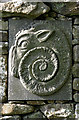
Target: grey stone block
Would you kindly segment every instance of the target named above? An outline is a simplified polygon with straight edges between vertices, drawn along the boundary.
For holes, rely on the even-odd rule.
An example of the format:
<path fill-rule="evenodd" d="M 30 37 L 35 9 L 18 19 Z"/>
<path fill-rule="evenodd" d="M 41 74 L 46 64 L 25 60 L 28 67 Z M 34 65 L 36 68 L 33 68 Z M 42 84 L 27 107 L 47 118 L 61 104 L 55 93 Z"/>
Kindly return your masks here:
<path fill-rule="evenodd" d="M 74 77 L 79 77 L 79 64 L 74 64 L 72 71 Z"/>
<path fill-rule="evenodd" d="M 78 90 L 79 90 L 79 78 L 75 78 L 73 81 L 73 89 Z"/>
<path fill-rule="evenodd" d="M 2 11 L 2 17 L 11 17 L 16 16 L 30 18 L 34 19 L 38 17 L 43 14 L 47 13 L 50 9 L 49 7 L 42 2 L 34 2 L 20 1 L 21 2 L 17 1 L 12 1 L 2 4 L 2 8 L 1 13 Z"/>
<path fill-rule="evenodd" d="M 75 93 L 73 97 L 75 102 L 79 102 L 79 93 Z"/>
<path fill-rule="evenodd" d="M 8 35 L 7 31 L 0 31 L 0 42 L 3 42 L 8 41 Z"/>
<path fill-rule="evenodd" d="M 9 43 L 10 47 L 9 56 L 9 75 L 9 87 L 8 92 L 9 96 L 9 100 L 53 100 L 72 100 L 72 85 L 71 81 L 72 81 L 71 73 L 72 59 L 71 55 L 72 53 L 71 44 L 72 38 L 72 34 L 68 31 L 72 31 L 71 27 L 72 25 L 71 21 L 44 21 L 40 20 L 30 21 L 26 19 L 18 20 L 14 20 L 10 19 L 9 22 Z M 10 90 L 11 91 L 13 92 L 11 94 Z"/>
<path fill-rule="evenodd" d="M 4 21 L 0 20 L 0 30 L 8 30 L 8 21 Z"/>
<path fill-rule="evenodd" d="M 74 39 L 73 41 L 72 39 L 72 44 L 75 45 L 79 45 L 79 39 Z"/>
<path fill-rule="evenodd" d="M 75 38 L 79 38 L 79 26 L 73 26 L 73 37 Z"/>
<path fill-rule="evenodd" d="M 2 110 L 1 111 L 2 115 L 14 115 L 25 114 L 30 113 L 34 111 L 34 107 L 30 106 L 31 105 L 27 105 L 23 104 L 25 105 L 21 104 L 16 104 L 6 103 L 2 105 Z"/>
<path fill-rule="evenodd" d="M 75 45 L 77 46 L 74 46 L 73 51 L 73 57 L 75 62 L 79 62 L 79 45 Z"/>
<path fill-rule="evenodd" d="M 6 102 L 6 98 L 7 98 L 6 92 L 7 84 L 6 85 L 7 81 L 7 57 L 8 56 L 0 55 L 0 102 Z"/>
<path fill-rule="evenodd" d="M 40 108 L 40 109 L 42 112 L 42 114 L 43 112 L 45 116 L 49 119 L 58 118 L 58 119 L 63 118 L 75 118 L 74 113 L 74 109 L 73 104 L 47 104 L 49 105 L 45 105 Z"/>
<path fill-rule="evenodd" d="M 75 24 L 79 24 L 79 17 L 77 18 L 75 18 L 74 23 Z"/>
<path fill-rule="evenodd" d="M 75 115 L 78 120 L 79 118 L 79 104 L 76 104 L 75 109 Z"/>

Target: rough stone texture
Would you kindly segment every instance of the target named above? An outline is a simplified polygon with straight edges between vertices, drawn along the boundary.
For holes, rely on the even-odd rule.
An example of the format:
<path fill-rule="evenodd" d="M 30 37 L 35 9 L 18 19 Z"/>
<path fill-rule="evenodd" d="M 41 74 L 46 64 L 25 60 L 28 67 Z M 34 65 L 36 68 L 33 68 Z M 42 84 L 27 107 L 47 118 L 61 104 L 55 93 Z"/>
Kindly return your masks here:
<path fill-rule="evenodd" d="M 79 90 L 79 78 L 75 78 L 73 81 L 73 89 L 78 90 Z"/>
<path fill-rule="evenodd" d="M 27 101 L 26 100 L 27 104 L 34 105 L 44 105 L 46 103 L 43 101 Z"/>
<path fill-rule="evenodd" d="M 3 42 L 8 41 L 8 35 L 7 31 L 0 31 L 0 42 Z"/>
<path fill-rule="evenodd" d="M 72 44 L 75 45 L 79 45 L 79 39 L 74 39 L 73 41 L 72 39 Z"/>
<path fill-rule="evenodd" d="M 61 117 L 66 118 L 64 117 L 68 118 L 66 117 L 70 118 L 74 118 L 74 113 L 73 115 L 74 111 L 73 106 L 72 104 L 49 104 L 44 106 L 43 106 L 40 108 L 41 110 L 48 119 L 51 118 L 59 118 L 59 117 L 63 118 Z"/>
<path fill-rule="evenodd" d="M 72 72 L 74 77 L 79 77 L 79 64 L 74 64 L 73 67 Z"/>
<path fill-rule="evenodd" d="M 37 120 L 40 118 L 41 119 L 46 117 L 39 111 L 38 112 L 24 116 L 23 119 L 24 120 L 28 120 L 29 117 L 29 120 L 32 119 L 36 119 L 34 120 L 38 119 Z"/>
<path fill-rule="evenodd" d="M 47 4 L 52 8 L 52 10 L 56 11 L 56 12 L 61 14 L 62 16 L 62 14 L 67 16 L 78 15 L 79 15 L 79 11 L 78 7 L 79 9 L 79 4 L 76 2 L 72 3 L 74 2 L 59 2 L 61 3 L 57 2 L 59 3 L 53 2 L 55 3 L 51 3 Z"/>
<path fill-rule="evenodd" d="M 75 93 L 73 97 L 75 102 L 79 102 L 79 93 Z"/>
<path fill-rule="evenodd" d="M 54 103 L 54 101 L 53 100 L 49 100 L 48 103 Z"/>
<path fill-rule="evenodd" d="M 79 118 L 79 104 L 76 104 L 75 109 L 75 114 L 76 118 Z"/>
<path fill-rule="evenodd" d="M 19 116 L 3 116 L 5 117 L 1 117 L 0 120 L 21 120 L 21 117 Z"/>
<path fill-rule="evenodd" d="M 58 104 L 65 104 L 69 102 L 65 100 L 64 101 L 60 101 L 56 100 L 55 103 Z"/>
<path fill-rule="evenodd" d="M 41 2 L 36 3 L 38 2 L 24 2 L 22 1 L 18 2 L 20 1 L 16 1 L 14 2 L 9 2 L 2 4 L 2 17 L 18 16 L 23 17 L 34 18 L 32 19 L 36 18 L 42 14 L 43 14 L 49 11 L 50 9 L 48 6 Z"/>
<path fill-rule="evenodd" d="M 6 91 L 7 85 L 6 86 L 7 80 L 7 56 L 1 55 L 0 56 L 0 102 L 2 102 L 6 101 L 6 97 L 7 99 L 6 95 Z"/>
<path fill-rule="evenodd" d="M 74 23 L 75 24 L 79 24 L 79 17 L 77 18 L 75 18 Z"/>
<path fill-rule="evenodd" d="M 52 20 L 54 16 L 56 18 L 57 17 L 56 14 L 54 14 L 51 12 L 51 15 L 49 15 L 50 13 L 48 13 L 48 15 L 45 14 L 46 16 L 45 19 Z M 8 119 L 12 120 L 13 119 L 13 120 L 15 119 L 15 116 L 5 116 L 5 117 L 2 117 L 0 119 L 4 120 L 5 119 L 8 120 Z M 75 103 L 75 102 L 79 102 L 79 93 L 74 94 L 73 98 L 74 98 L 74 101 L 76 101 L 74 102 Z M 79 104 L 78 105 L 76 105 L 76 118 L 79 118 L 79 110 L 78 110 L 79 109 Z M 73 42 L 73 45 L 76 45 L 79 44 L 79 38 L 72 41 Z M 58 14 L 58 18 L 61 20 L 61 19 L 64 20 L 64 19 L 67 19 L 65 18 L 66 17 L 61 15 L 61 14 Z M 62 101 L 46 101 L 46 104 L 48 102 L 48 103 L 52 103 L 55 102 L 55 103 L 62 103 Z M 39 114 L 35 113 L 32 114 L 32 118 L 34 116 L 37 117 L 37 115 L 40 115 L 41 117 L 40 112 L 38 112 Z M 76 24 L 79 24 L 79 20 L 78 19 L 75 19 L 74 24 L 76 25 Z M 78 89 L 78 87 L 76 82 L 78 82 L 78 81 L 74 81 L 74 84 L 73 85 L 75 85 L 75 87 L 74 88 Z M 21 101 L 17 101 L 15 102 L 15 101 L 13 101 L 11 103 L 22 103 L 23 104 L 24 102 Z M 35 101 L 33 103 L 35 105 L 35 109 L 39 109 L 40 106 L 39 107 L 35 105 Z M 1 29 L 4 29 L 5 31 L 6 28 L 4 24 L 3 27 L 0 26 L 1 27 Z M 0 0 L 0 3 L 1 1 L 5 1 L 5 2 L 9 0 Z M 66 103 L 70 104 L 70 101 L 67 101 Z M 33 104 L 31 102 L 29 103 L 29 101 L 28 101 L 28 104 Z M 30 113 L 28 117 L 30 117 L 31 114 Z M 17 118 L 17 120 L 19 119 L 19 116 L 18 117 L 16 117 Z M 64 12 L 64 10 L 61 11 L 61 12 Z M 39 104 L 41 104 L 42 105 L 41 101 Z M 25 103 L 27 103 L 27 101 L 25 101 Z M 38 104 L 36 100 L 36 104 Z M 27 119 L 27 115 L 25 120 Z M 57 120 L 60 120 L 57 118 Z M 63 118 L 65 120 L 66 118 Z M 73 9 L 75 8 L 73 7 Z M 2 41 L 1 38 L 0 39 Z M 65 95 L 63 94 L 63 96 Z M 0 33 L 2 34 L 1 32 Z M 74 120 L 71 118 L 71 119 Z M 61 5 L 62 6 L 62 4 Z M 59 12 L 59 10 L 58 11 Z M 41 17 L 43 19 L 42 17 Z M 0 22 L 1 23 L 1 21 Z M 1 92 L 1 90 L 0 91 Z M 61 114 L 61 115 L 63 115 Z M 54 15 L 55 15 L 55 16 Z M 75 16 L 76 17 L 76 16 Z M 4 36 L 3 36 L 4 37 Z M 0 66 L 1 67 L 1 66 Z M 79 71 L 79 70 L 78 70 Z M 79 74 L 79 73 L 78 73 Z M 17 88 L 18 89 L 18 88 Z M 65 107 L 66 108 L 66 107 Z M 23 115 L 22 115 L 23 116 Z M 35 119 L 34 120 L 35 120 Z M 37 120 L 37 119 L 36 119 Z M 47 120 L 47 119 L 46 120 Z"/>
<path fill-rule="evenodd" d="M 79 62 L 79 45 L 75 45 L 77 46 L 74 46 L 73 51 L 73 58 L 75 62 Z"/>
<path fill-rule="evenodd" d="M 8 52 L 8 42 L 0 42 L 0 54 L 7 54 Z"/>
<path fill-rule="evenodd" d="M 34 108 L 32 106 L 20 104 L 15 104 L 5 103 L 7 104 L 3 104 L 1 113 L 3 114 L 1 115 L 11 115 L 24 114 L 30 113 L 34 111 Z"/>
<path fill-rule="evenodd" d="M 8 21 L 4 21 L 0 20 L 0 30 L 8 30 Z"/>
<path fill-rule="evenodd" d="M 73 26 L 73 36 L 74 38 L 78 38 L 79 40 L 79 26 Z"/>

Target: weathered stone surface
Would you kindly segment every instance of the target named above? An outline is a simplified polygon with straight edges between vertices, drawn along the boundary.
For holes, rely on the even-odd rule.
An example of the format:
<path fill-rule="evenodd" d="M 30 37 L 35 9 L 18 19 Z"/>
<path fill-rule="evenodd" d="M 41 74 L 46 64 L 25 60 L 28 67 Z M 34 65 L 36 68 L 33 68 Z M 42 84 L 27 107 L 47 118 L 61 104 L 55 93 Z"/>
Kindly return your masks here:
<path fill-rule="evenodd" d="M 78 10 L 79 6 L 79 3 L 75 2 L 74 3 L 72 2 L 55 2 L 53 3 L 49 3 L 49 5 L 52 9 L 53 10 L 57 12 L 58 13 L 69 16 L 75 15 L 79 15 L 79 8 Z"/>
<path fill-rule="evenodd" d="M 79 45 L 79 39 L 74 39 L 73 41 L 72 39 L 72 44 L 75 45 Z"/>
<path fill-rule="evenodd" d="M 72 34 L 68 31 L 71 31 L 71 21 L 44 21 L 40 20 L 40 21 L 37 20 L 33 21 L 29 21 L 25 19 L 19 20 L 10 19 L 9 23 L 9 43 L 10 47 L 9 58 L 10 67 L 9 71 L 10 75 L 9 82 L 10 80 L 10 90 L 8 90 L 13 92 L 9 92 L 10 99 L 16 99 L 21 100 L 19 99 L 32 100 L 51 100 L 53 97 L 53 100 L 59 100 L 63 99 L 67 100 L 72 99 L 71 93 L 72 89 L 71 81 L 72 79 L 70 75 L 69 75 L 71 71 L 70 72 L 71 66 L 71 42 Z M 14 82 L 19 82 L 19 84 L 18 84 Z M 18 92 L 16 92 L 17 90 L 18 88 Z M 18 97 L 14 97 L 17 96 L 18 94 Z M 55 93 L 55 94 L 52 93 L 56 92 Z M 60 96 L 61 94 L 62 98 Z M 65 26 L 65 31 L 64 29 Z M 22 53 L 21 51 L 22 48 Z M 64 88 L 63 86 L 64 83 Z"/>
<path fill-rule="evenodd" d="M 75 109 L 75 115 L 78 120 L 79 117 L 79 104 L 76 104 Z"/>
<path fill-rule="evenodd" d="M 4 84 L 0 85 L 0 102 L 6 102 L 7 97 L 6 94 L 6 90 L 5 86 L 2 85 Z"/>
<path fill-rule="evenodd" d="M 5 117 L 1 117 L 0 120 L 21 120 L 21 117 L 19 116 L 3 116 Z"/>
<path fill-rule="evenodd" d="M 50 9 L 48 6 L 41 2 L 36 3 L 38 2 L 29 2 L 23 1 L 25 2 L 21 1 L 16 1 L 10 2 L 12 1 L 2 4 L 2 17 L 18 16 L 22 17 L 35 18 L 41 15 L 42 14 L 43 14 L 49 11 Z"/>
<path fill-rule="evenodd" d="M 76 19 L 75 17 L 74 24 L 79 24 L 79 17 L 77 17 Z"/>
<path fill-rule="evenodd" d="M 8 35 L 7 31 L 0 31 L 0 42 L 1 42 L 4 41 L 2 42 L 8 41 Z"/>
<path fill-rule="evenodd" d="M 58 100 L 54 102 L 57 104 L 62 104 L 67 103 L 69 102 L 65 100 L 63 101 L 58 101 Z"/>
<path fill-rule="evenodd" d="M 75 93 L 73 97 L 75 102 L 79 102 L 79 93 Z"/>
<path fill-rule="evenodd" d="M 28 120 L 28 118 L 34 119 L 38 119 L 37 120 L 40 118 L 41 119 L 46 117 L 39 111 L 38 112 L 27 115 L 23 117 L 23 120 Z M 31 119 L 29 119 L 29 120 L 30 120 Z"/>
<path fill-rule="evenodd" d="M 79 77 L 79 64 L 74 64 L 72 71 L 74 77 Z"/>
<path fill-rule="evenodd" d="M 74 38 L 78 38 L 79 40 L 79 26 L 74 26 L 73 29 L 73 36 Z"/>
<path fill-rule="evenodd" d="M 66 16 L 59 14 L 58 13 L 57 20 L 68 20 L 68 18 Z"/>
<path fill-rule="evenodd" d="M 43 101 L 27 101 L 27 104 L 34 105 L 44 105 L 46 103 Z"/>
<path fill-rule="evenodd" d="M 3 54 L 7 54 L 8 52 L 8 42 L 0 42 L 0 54 L 2 55 Z"/>
<path fill-rule="evenodd" d="M 49 100 L 48 103 L 54 103 L 54 101 L 53 100 Z"/>
<path fill-rule="evenodd" d="M 0 30 L 8 30 L 8 21 L 4 21 L 0 20 Z"/>
<path fill-rule="evenodd" d="M 6 92 L 7 84 L 6 86 L 7 80 L 7 56 L 1 55 L 0 58 L 0 102 L 2 102 L 6 101 L 7 96 L 6 98 Z"/>
<path fill-rule="evenodd" d="M 7 104 L 3 104 L 1 113 L 3 114 L 1 115 L 11 115 L 24 114 L 30 113 L 34 111 L 34 108 L 32 106 L 20 104 L 15 104 L 5 103 Z"/>
<path fill-rule="evenodd" d="M 75 45 L 77 46 L 74 46 L 73 51 L 73 58 L 75 62 L 79 62 L 79 45 Z"/>
<path fill-rule="evenodd" d="M 51 118 L 61 118 L 59 117 L 63 118 L 61 117 L 66 118 L 68 117 L 69 118 L 74 118 L 74 112 L 73 105 L 71 104 L 47 104 L 49 105 L 42 106 L 40 110 L 41 110 L 48 119 Z"/>
<path fill-rule="evenodd" d="M 79 90 L 79 78 L 75 78 L 73 81 L 73 89 L 78 90 Z"/>
<path fill-rule="evenodd" d="M 12 104 L 15 103 L 23 104 L 25 102 L 23 101 L 9 101 L 8 103 Z"/>

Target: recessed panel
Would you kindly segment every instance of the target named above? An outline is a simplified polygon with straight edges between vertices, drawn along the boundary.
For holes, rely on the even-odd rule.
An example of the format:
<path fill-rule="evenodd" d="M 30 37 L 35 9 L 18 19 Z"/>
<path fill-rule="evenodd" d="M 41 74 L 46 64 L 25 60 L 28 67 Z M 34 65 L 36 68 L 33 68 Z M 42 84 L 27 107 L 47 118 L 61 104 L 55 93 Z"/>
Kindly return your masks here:
<path fill-rule="evenodd" d="M 72 79 L 71 74 L 72 60 L 71 54 L 72 55 L 71 43 L 72 39 L 72 31 L 71 27 L 72 25 L 71 21 L 53 21 L 35 20 L 35 21 L 24 19 L 18 20 L 14 20 L 10 19 L 9 22 L 9 85 L 8 94 L 9 100 L 72 100 Z"/>

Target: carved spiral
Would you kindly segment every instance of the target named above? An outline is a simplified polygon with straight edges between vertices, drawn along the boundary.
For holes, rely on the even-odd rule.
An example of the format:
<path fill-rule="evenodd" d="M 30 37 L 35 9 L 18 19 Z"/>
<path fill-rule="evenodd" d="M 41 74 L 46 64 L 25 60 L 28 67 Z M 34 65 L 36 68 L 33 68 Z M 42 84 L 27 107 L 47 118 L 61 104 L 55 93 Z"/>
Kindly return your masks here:
<path fill-rule="evenodd" d="M 20 80 L 24 87 L 28 90 L 39 95 L 42 95 L 42 93 L 44 94 L 45 92 L 45 94 L 49 92 L 47 88 L 47 85 L 49 81 L 51 81 L 57 72 L 58 66 L 58 60 L 56 55 L 52 49 L 45 47 L 36 47 L 32 49 L 27 52 L 23 57 L 20 62 L 19 67 L 19 71 L 18 69 Z"/>

